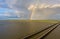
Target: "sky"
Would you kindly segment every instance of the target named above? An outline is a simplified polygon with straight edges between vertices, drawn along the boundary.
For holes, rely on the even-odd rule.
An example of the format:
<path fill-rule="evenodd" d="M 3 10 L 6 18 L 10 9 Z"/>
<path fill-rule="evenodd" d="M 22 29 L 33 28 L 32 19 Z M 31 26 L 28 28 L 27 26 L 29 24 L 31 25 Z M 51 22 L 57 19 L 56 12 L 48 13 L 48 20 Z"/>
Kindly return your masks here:
<path fill-rule="evenodd" d="M 18 20 L 23 19 L 37 20 L 45 20 L 49 19 L 58 20 L 60 19 L 60 0 L 0 0 L 0 19 L 4 20 L 7 19 L 20 19 Z"/>

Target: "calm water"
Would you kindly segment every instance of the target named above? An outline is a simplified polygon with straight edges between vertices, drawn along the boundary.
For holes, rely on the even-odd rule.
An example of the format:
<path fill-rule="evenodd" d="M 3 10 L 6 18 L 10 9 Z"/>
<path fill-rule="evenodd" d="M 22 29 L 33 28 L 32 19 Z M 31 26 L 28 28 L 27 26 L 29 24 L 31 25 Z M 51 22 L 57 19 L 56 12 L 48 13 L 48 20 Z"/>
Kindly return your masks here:
<path fill-rule="evenodd" d="M 18 21 L 0 21 L 0 39 L 22 39 L 23 37 L 31 35 L 39 31 L 40 31 L 45 28 L 48 27 L 48 26 L 53 24 L 54 23 L 50 23 L 38 22 L 30 22 L 24 21 L 26 22 Z"/>

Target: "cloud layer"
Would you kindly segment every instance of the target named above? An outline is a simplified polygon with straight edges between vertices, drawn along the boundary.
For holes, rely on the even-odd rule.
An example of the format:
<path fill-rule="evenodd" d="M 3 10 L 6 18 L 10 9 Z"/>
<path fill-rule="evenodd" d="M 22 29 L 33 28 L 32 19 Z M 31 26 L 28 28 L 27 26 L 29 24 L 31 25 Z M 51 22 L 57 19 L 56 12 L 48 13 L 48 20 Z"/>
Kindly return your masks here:
<path fill-rule="evenodd" d="M 7 16 L 7 17 L 10 17 L 13 18 L 13 17 L 20 18 L 20 19 L 32 19 L 33 20 L 34 19 L 34 20 L 37 19 L 37 20 L 43 20 L 43 19 L 60 19 L 59 17 L 60 17 L 60 15 L 57 14 L 60 14 L 60 0 L 38 0 L 38 1 L 37 0 L 5 0 L 5 1 L 4 0 L 2 1 L 2 0 L 0 0 L 0 8 L 1 10 L 0 11 L 1 13 L 0 13 L 0 16 L 4 15 L 3 16 Z M 1 8 L 4 8 L 4 9 L 1 9 Z M 3 13 L 3 12 L 5 12 Z M 5 10 L 4 9 L 5 9 Z M 7 10 L 8 10 L 8 11 Z M 12 16 L 13 15 L 13 16 Z"/>

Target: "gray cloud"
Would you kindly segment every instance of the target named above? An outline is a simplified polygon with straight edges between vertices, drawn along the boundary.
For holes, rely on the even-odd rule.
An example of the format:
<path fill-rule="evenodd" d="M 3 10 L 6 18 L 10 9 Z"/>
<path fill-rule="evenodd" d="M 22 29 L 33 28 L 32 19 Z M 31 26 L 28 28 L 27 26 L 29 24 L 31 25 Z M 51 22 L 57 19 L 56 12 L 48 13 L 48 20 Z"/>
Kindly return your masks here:
<path fill-rule="evenodd" d="M 40 19 L 60 19 L 60 15 L 57 14 L 60 14 L 60 0 L 39 0 L 38 2 L 37 0 L 5 0 L 5 3 L 8 5 L 8 8 L 11 8 L 13 10 L 17 12 L 12 13 L 12 14 L 17 15 L 17 17 L 21 18 L 21 19 L 30 19 L 32 14 L 32 11 L 31 10 L 28 10 L 29 7 L 30 7 L 30 5 L 36 5 L 36 3 L 39 4 L 39 7 L 38 8 L 37 7 L 32 17 L 32 19 L 39 19 L 40 20 Z M 8 13 L 11 13 L 11 12 L 8 12 Z M 39 3 L 38 3 L 39 2 Z M 4 5 L 5 6 L 5 5 Z M 5 7 L 6 8 L 6 7 Z M 7 14 L 6 15 L 7 15 Z"/>

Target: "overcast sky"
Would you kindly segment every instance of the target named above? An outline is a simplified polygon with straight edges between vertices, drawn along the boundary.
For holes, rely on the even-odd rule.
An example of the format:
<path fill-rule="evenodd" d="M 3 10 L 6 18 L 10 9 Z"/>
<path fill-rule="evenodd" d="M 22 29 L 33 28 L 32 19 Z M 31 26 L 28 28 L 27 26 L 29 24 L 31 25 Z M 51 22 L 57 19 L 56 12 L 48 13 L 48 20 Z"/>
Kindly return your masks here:
<path fill-rule="evenodd" d="M 36 20 L 34 19 L 39 20 L 52 19 L 56 19 L 59 20 L 60 18 L 60 0 L 0 0 L 0 19 L 9 19 L 7 18 L 11 19 L 9 18 L 13 19 L 17 18 L 18 19 L 29 19 Z M 4 18 L 1 18 L 2 17 Z"/>

